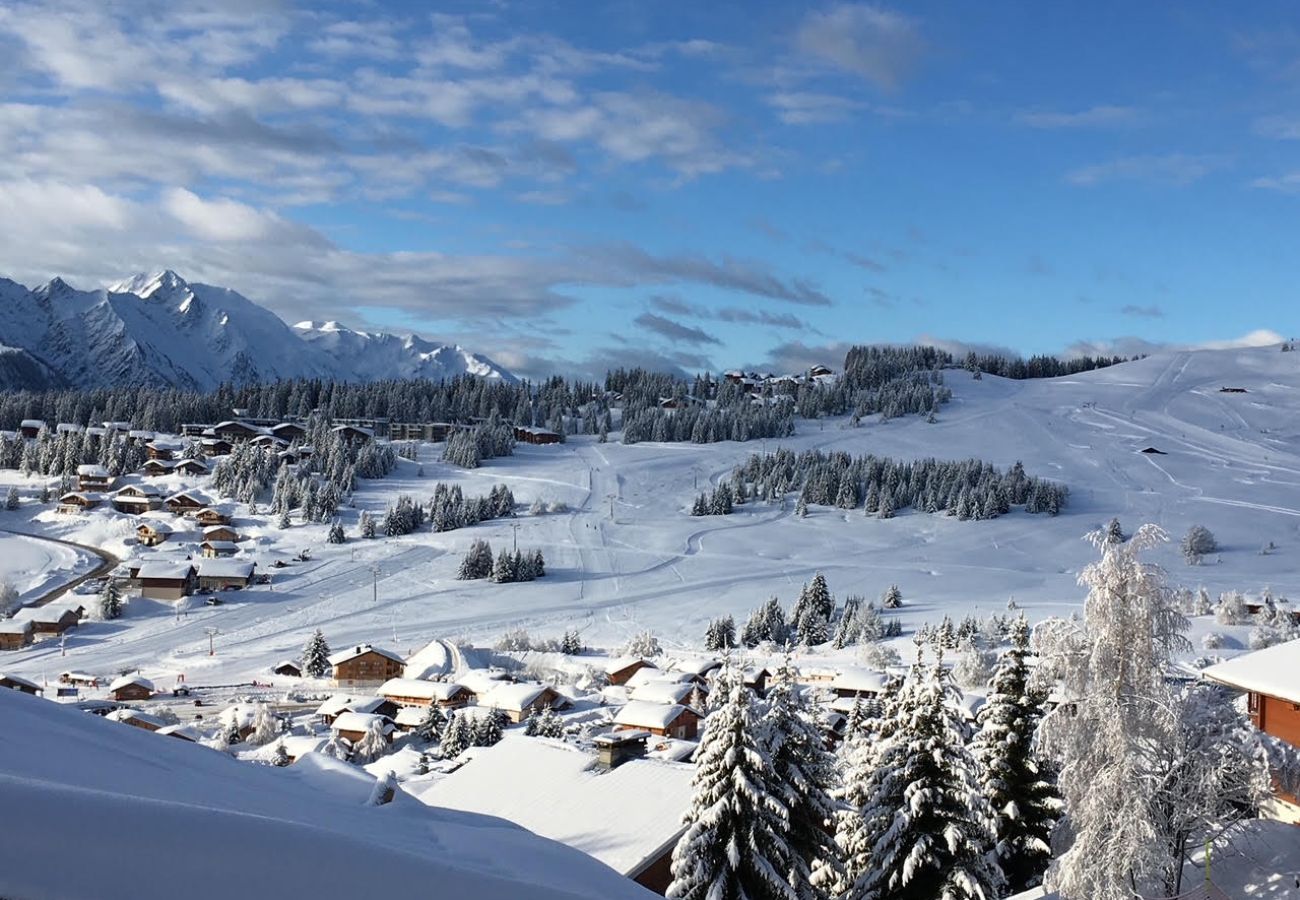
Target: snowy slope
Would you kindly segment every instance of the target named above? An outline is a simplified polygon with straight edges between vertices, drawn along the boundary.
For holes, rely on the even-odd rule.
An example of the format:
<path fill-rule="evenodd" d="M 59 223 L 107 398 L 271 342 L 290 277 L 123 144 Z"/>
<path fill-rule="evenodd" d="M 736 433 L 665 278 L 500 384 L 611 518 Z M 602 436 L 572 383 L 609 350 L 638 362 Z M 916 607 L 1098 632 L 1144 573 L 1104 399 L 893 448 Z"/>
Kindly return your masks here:
<path fill-rule="evenodd" d="M 1079 609 L 1084 593 L 1075 578 L 1096 553 L 1081 537 L 1117 515 L 1128 532 L 1146 521 L 1163 525 L 1175 541 L 1154 555 L 1177 585 L 1280 594 L 1300 600 L 1300 354 L 1262 348 L 1169 353 L 1069 378 L 1024 381 L 946 373 L 955 396 L 932 425 L 917 417 L 851 427 L 846 419 L 803 421 L 781 446 L 901 457 L 982 458 L 1004 468 L 1021 459 L 1029 473 L 1058 479 L 1071 487 L 1070 504 L 1056 519 L 1017 512 L 995 520 L 967 522 L 908 510 L 887 521 L 822 506 L 797 519 L 793 504 L 745 504 L 730 516 L 694 518 L 686 514 L 697 489 L 717 482 L 764 443 L 696 445 L 598 443 L 589 437 L 550 447 L 519 446 L 515 455 L 466 472 L 440 462 L 440 445 L 421 445 L 420 465 L 404 461 L 387 480 L 360 482 L 355 507 L 340 511 L 349 543 L 328 546 L 323 525 L 279 530 L 266 520 L 241 519 L 248 553 L 312 551 L 313 560 L 278 571 L 273 585 L 233 596 L 218 609 L 196 605 L 180 623 L 164 608 L 132 603 L 120 623 L 87 623 L 68 637 L 66 661 L 57 646 L 37 646 L 5 656 L 4 667 L 36 679 L 65 665 L 106 673 L 137 664 L 164 684 L 182 672 L 192 684 L 265 679 L 272 663 L 298 652 L 313 628 L 321 627 L 333 647 L 375 641 L 410 656 L 433 639 L 469 639 L 488 646 L 509 628 L 522 627 L 539 637 L 554 637 L 574 626 L 591 646 L 615 646 L 644 629 L 654 630 L 667 650 L 699 645 L 709 619 L 726 613 L 742 618 L 774 593 L 788 609 L 804 582 L 821 569 L 838 598 L 854 592 L 872 598 L 898 583 L 906 600 L 900 615 L 907 630 L 951 614 L 1004 612 L 1010 597 L 1034 620 Z M 360 512 L 381 515 L 400 493 L 427 500 L 436 481 L 458 482 L 469 495 L 485 494 L 498 481 L 510 485 L 520 505 L 520 517 L 454 531 L 366 541 L 355 538 Z M 511 546 L 514 524 L 520 548 L 542 548 L 549 575 L 533 583 L 500 585 L 454 579 L 462 554 L 477 537 L 491 541 L 494 550 Z M 0 527 L 21 527 L 98 545 L 123 518 L 106 512 L 71 518 L 0 512 Z M 1195 568 L 1182 562 L 1175 542 L 1194 523 L 1210 527 L 1224 549 Z M 1194 641 L 1208 630 L 1226 631 L 1225 657 L 1244 649 L 1245 629 L 1223 629 L 1206 617 L 1195 621 Z M 567 503 L 566 512 L 529 515 L 534 499 Z M 205 627 L 221 628 L 217 656 L 208 657 Z M 17 472 L 0 472 L 0 492 L 11 482 L 31 487 Z M 1150 445 L 1165 455 L 1141 454 Z"/>
<path fill-rule="evenodd" d="M 0 809 L 22 811 L 22 827 L 9 827 L 0 846 L 0 896 L 19 898 L 173 898 L 179 893 L 194 900 L 226 900 L 233 892 L 250 897 L 440 896 L 478 900 L 634 898 L 653 896 L 582 853 L 536 836 L 499 819 L 430 808 L 405 795 L 382 807 L 365 806 L 369 778 L 352 767 L 309 755 L 288 769 L 251 765 L 205 747 L 115 723 L 14 691 L 0 691 Z M 77 864 L 63 864 L 65 852 Z"/>
<path fill-rule="evenodd" d="M 81 387 L 164 383 L 184 388 L 211 389 L 223 381 L 247 382 L 299 377 L 329 377 L 344 380 L 409 377 L 410 373 L 437 378 L 466 373 L 495 377 L 512 377 L 486 359 L 455 348 L 438 347 L 416 338 L 357 334 L 356 347 L 336 347 L 303 338 L 271 312 L 230 289 L 186 282 L 172 271 L 136 275 L 104 290 L 80 291 L 58 278 L 31 291 L 9 280 L 0 280 L 0 346 L 21 354 L 10 358 L 0 352 L 0 388 L 64 383 Z"/>
<path fill-rule="evenodd" d="M 351 379 L 366 381 L 415 378 L 441 380 L 463 375 L 471 375 L 515 382 L 514 376 L 485 356 L 473 353 L 459 346 L 437 345 L 413 335 L 402 336 L 380 332 L 374 333 L 355 331 L 334 322 L 317 323 L 307 321 L 296 324 L 295 330 L 299 337 L 314 347 L 326 353 L 339 369 L 348 373 Z"/>

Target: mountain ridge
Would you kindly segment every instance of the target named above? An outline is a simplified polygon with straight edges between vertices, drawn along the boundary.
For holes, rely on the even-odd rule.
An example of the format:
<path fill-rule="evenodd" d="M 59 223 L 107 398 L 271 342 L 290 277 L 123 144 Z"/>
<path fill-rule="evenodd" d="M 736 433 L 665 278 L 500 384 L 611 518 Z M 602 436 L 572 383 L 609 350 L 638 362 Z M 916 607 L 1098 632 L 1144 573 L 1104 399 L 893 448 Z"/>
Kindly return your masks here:
<path fill-rule="evenodd" d="M 329 329 L 291 327 L 271 311 L 231 289 L 189 281 L 167 269 L 133 275 L 101 289 L 79 290 L 58 276 L 32 290 L 7 278 L 0 278 L 0 389 L 90 388 L 164 384 L 184 389 L 209 390 L 224 382 L 251 383 L 302 377 L 352 381 L 422 378 L 440 380 L 462 375 L 517 381 L 513 374 L 486 356 L 452 345 L 440 345 L 414 335 L 356 331 L 332 322 Z"/>

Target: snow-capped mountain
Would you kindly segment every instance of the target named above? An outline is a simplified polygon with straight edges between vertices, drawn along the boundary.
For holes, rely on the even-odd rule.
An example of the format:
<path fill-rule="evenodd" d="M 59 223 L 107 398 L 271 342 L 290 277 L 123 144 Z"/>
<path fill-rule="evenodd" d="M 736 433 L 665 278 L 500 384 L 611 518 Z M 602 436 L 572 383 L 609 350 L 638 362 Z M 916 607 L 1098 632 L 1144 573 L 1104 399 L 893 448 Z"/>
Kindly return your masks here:
<path fill-rule="evenodd" d="M 301 339 L 324 352 L 339 368 L 349 372 L 352 379 L 369 381 L 398 378 L 425 378 L 437 380 L 466 375 L 515 381 L 515 377 L 485 356 L 471 352 L 457 345 L 438 345 L 414 335 L 401 336 L 383 332 L 373 333 L 352 330 L 332 321 L 321 323 L 305 321 L 295 324 L 294 329 Z"/>
<path fill-rule="evenodd" d="M 307 377 L 358 380 L 417 377 L 443 378 L 465 373 L 514 380 L 512 375 L 486 358 L 455 347 L 440 347 L 418 338 L 347 331 L 337 326 L 330 330 L 292 329 L 273 313 L 230 289 L 187 282 L 173 271 L 137 275 L 101 290 L 81 291 L 58 278 L 33 290 L 0 278 L 0 388 L 165 384 L 194 389 L 211 389 L 224 381 L 245 382 Z"/>

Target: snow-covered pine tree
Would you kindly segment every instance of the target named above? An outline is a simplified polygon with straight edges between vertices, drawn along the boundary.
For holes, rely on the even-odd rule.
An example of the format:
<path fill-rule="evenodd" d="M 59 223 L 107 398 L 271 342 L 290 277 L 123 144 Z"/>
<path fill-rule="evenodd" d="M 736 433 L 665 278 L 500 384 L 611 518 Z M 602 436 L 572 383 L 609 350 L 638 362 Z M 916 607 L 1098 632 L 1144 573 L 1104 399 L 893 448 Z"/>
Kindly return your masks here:
<path fill-rule="evenodd" d="M 11 486 L 7 492 L 5 504 L 5 509 L 10 511 L 18 509 L 21 502 L 19 493 L 16 486 Z"/>
<path fill-rule="evenodd" d="M 569 655 L 579 655 L 585 650 L 579 632 L 575 629 L 567 629 L 561 639 L 560 652 Z"/>
<path fill-rule="evenodd" d="M 381 717 L 376 717 L 370 721 L 367 729 L 353 749 L 353 761 L 364 764 L 372 762 L 382 756 L 389 748 L 389 741 L 385 729 L 385 723 Z"/>
<path fill-rule="evenodd" d="M 1135 892 L 1161 894 L 1166 853 L 1158 834 L 1149 784 L 1153 754 L 1173 743 L 1175 705 L 1165 676 L 1173 654 L 1191 649 L 1183 634 L 1188 622 L 1177 608 L 1159 567 L 1142 561 L 1140 554 L 1169 539 L 1154 525 L 1142 525 L 1125 544 L 1108 544 L 1102 531 L 1091 535 L 1102 556 L 1083 570 L 1078 580 L 1089 589 L 1082 620 L 1048 619 L 1034 631 L 1039 655 L 1038 677 L 1059 679 L 1061 692 L 1072 700 L 1044 717 L 1040 730 L 1047 751 L 1060 766 L 1058 780 L 1073 843 L 1050 867 L 1047 882 L 1069 900 L 1129 900 Z"/>
<path fill-rule="evenodd" d="M 978 766 L 981 791 L 994 811 L 994 853 L 1013 895 L 1040 884 L 1051 855 L 1049 840 L 1060 813 L 1060 800 L 1047 772 L 1047 763 L 1039 758 L 1034 745 L 1039 722 L 1044 713 L 1042 692 L 1030 684 L 1030 671 L 1026 660 L 1029 650 L 1029 625 L 1022 613 L 1011 625 L 1011 647 L 1002 654 L 991 681 L 987 701 L 977 714 L 978 731 L 970 748 Z"/>
<path fill-rule="evenodd" d="M 280 515 L 277 523 L 277 527 L 282 530 L 290 528 L 292 523 L 291 521 L 289 509 L 285 508 Z"/>
<path fill-rule="evenodd" d="M 891 584 L 881 597 L 881 607 L 884 609 L 894 609 L 901 608 L 903 604 L 903 596 L 898 584 Z"/>
<path fill-rule="evenodd" d="M 372 539 L 376 537 L 376 524 L 373 518 L 368 511 L 362 511 L 359 521 L 359 531 L 362 537 L 366 539 Z"/>
<path fill-rule="evenodd" d="M 840 880 L 838 851 L 828 826 L 833 822 L 837 806 L 830 793 L 838 786 L 838 772 L 834 757 L 826 747 L 824 738 L 795 685 L 795 673 L 788 654 L 775 674 L 768 693 L 764 721 L 769 756 L 780 799 L 788 811 L 789 821 L 788 845 L 791 853 L 790 883 L 800 900 L 818 900 L 829 895 L 822 889 Z"/>
<path fill-rule="evenodd" d="M 708 718 L 696 758 L 692 803 L 684 818 L 686 829 L 673 851 L 671 869 L 673 878 L 665 896 L 679 900 L 800 900 L 789 880 L 794 855 L 788 843 L 789 813 L 781 798 L 784 789 L 775 777 L 764 734 L 762 714 L 751 691 L 747 690 L 727 659 L 714 690 L 722 691 L 726 700 Z"/>
<path fill-rule="evenodd" d="M 301 659 L 304 672 L 311 677 L 316 678 L 324 677 L 332 671 L 332 667 L 329 661 L 330 649 L 320 629 L 316 629 L 305 644 Z"/>
<path fill-rule="evenodd" d="M 1105 539 L 1111 543 L 1122 543 L 1125 539 L 1120 521 L 1117 517 L 1113 517 L 1105 528 Z"/>
<path fill-rule="evenodd" d="M 267 703 L 258 703 L 255 708 L 252 724 L 253 730 L 247 739 L 248 743 L 260 746 L 270 743 L 280 734 L 280 724 Z"/>
<path fill-rule="evenodd" d="M 121 595 L 116 580 L 110 576 L 106 581 L 99 597 L 99 610 L 100 618 L 106 621 L 120 618 L 122 611 L 122 604 Z"/>
<path fill-rule="evenodd" d="M 327 537 L 327 542 L 331 544 L 343 544 L 347 540 L 341 523 L 336 518 L 331 525 Z"/>
<path fill-rule="evenodd" d="M 283 740 L 279 740 L 273 749 L 270 764 L 277 767 L 286 767 L 290 765 L 291 761 L 288 754 Z"/>
<path fill-rule="evenodd" d="M 437 705 L 431 702 L 415 731 L 417 738 L 426 742 L 435 742 L 440 740 L 447 725 L 447 717 Z"/>
<path fill-rule="evenodd" d="M 915 665 L 894 709 L 894 730 L 877 751 L 878 772 L 862 816 L 870 844 L 868 869 L 858 876 L 848 895 L 854 898 L 916 898 L 920 900 L 993 900 L 1003 884 L 1002 873 L 990 858 L 992 810 L 979 791 L 975 763 L 966 747 L 959 693 L 941 659 L 931 666 Z"/>
<path fill-rule="evenodd" d="M 392 802 L 398 789 L 398 783 L 394 770 L 389 770 L 382 776 L 377 778 L 367 802 L 368 806 L 381 806 Z"/>
<path fill-rule="evenodd" d="M 1218 548 L 1217 542 L 1213 534 L 1206 527 L 1199 525 L 1192 525 L 1182 540 L 1181 549 L 1185 559 L 1189 565 L 1199 565 L 1202 559 L 1206 555 L 1217 552 Z"/>
<path fill-rule="evenodd" d="M 453 759 L 460 755 L 464 750 L 473 745 L 473 735 L 472 728 L 465 714 L 457 714 L 452 712 L 448 714 L 448 721 L 441 738 L 439 745 L 440 755 L 445 759 Z"/>

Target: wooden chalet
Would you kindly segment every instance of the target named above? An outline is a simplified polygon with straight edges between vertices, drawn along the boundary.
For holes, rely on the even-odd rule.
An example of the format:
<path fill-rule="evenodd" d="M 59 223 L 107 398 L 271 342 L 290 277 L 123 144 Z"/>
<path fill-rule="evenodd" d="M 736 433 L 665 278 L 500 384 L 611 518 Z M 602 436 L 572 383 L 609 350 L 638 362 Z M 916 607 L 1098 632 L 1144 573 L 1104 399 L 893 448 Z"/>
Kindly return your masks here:
<path fill-rule="evenodd" d="M 110 684 L 108 689 L 112 699 L 118 702 L 135 702 L 151 699 L 157 692 L 155 685 L 148 679 L 138 675 L 123 675 Z"/>
<path fill-rule="evenodd" d="M 153 440 L 156 436 L 155 432 L 145 429 L 130 429 L 127 433 L 127 442 L 130 444 L 145 444 Z"/>
<path fill-rule="evenodd" d="M 387 740 L 391 741 L 396 728 L 392 720 L 388 716 L 348 711 L 339 715 L 332 724 L 331 728 L 339 737 L 345 739 L 354 745 L 359 743 L 375 722 L 379 723 Z"/>
<path fill-rule="evenodd" d="M 41 694 L 43 689 L 40 685 L 34 682 L 16 675 L 0 673 L 0 690 L 9 689 L 33 695 Z"/>
<path fill-rule="evenodd" d="M 102 499 L 100 495 L 78 491 L 62 494 L 56 507 L 56 513 L 65 514 L 77 514 L 94 509 L 101 505 Z"/>
<path fill-rule="evenodd" d="M 336 685 L 347 687 L 369 685 L 380 685 L 402 675 L 404 662 L 397 653 L 363 643 L 333 654 L 329 658 Z"/>
<path fill-rule="evenodd" d="M 563 442 L 563 437 L 558 433 L 549 429 L 532 426 L 514 426 L 514 435 L 517 441 L 535 445 L 544 445 L 555 444 Z"/>
<path fill-rule="evenodd" d="M 33 638 L 34 628 L 33 623 L 28 620 L 6 619 L 8 620 L 0 620 L 0 650 L 14 650 L 21 649 L 31 644 Z"/>
<path fill-rule="evenodd" d="M 378 695 L 404 707 L 427 707 L 434 705 L 447 709 L 463 707 L 469 703 L 473 696 L 469 690 L 460 684 L 451 682 L 437 682 L 405 678 L 395 678 L 387 681 L 379 688 Z"/>
<path fill-rule="evenodd" d="M 887 688 L 889 676 L 885 673 L 867 669 L 853 668 L 841 669 L 830 684 L 831 689 L 839 698 L 854 698 L 873 699 L 879 697 Z"/>
<path fill-rule="evenodd" d="M 212 507 L 206 507 L 194 513 L 194 518 L 197 524 L 205 528 L 205 529 L 216 526 L 228 526 L 231 522 L 231 517 L 227 514 L 219 509 Z"/>
<path fill-rule="evenodd" d="M 348 424 L 335 425 L 331 430 L 332 434 L 338 435 L 345 443 L 365 443 L 374 439 L 374 433 L 371 429 Z"/>
<path fill-rule="evenodd" d="M 147 477 L 161 477 L 172 473 L 175 464 L 170 460 L 151 458 L 144 463 L 141 469 L 142 474 Z"/>
<path fill-rule="evenodd" d="M 113 711 L 105 715 L 106 719 L 155 733 L 165 726 L 165 722 L 160 718 L 134 709 L 126 708 Z"/>
<path fill-rule="evenodd" d="M 642 669 L 657 669 L 653 663 L 640 657 L 630 656 L 610 658 L 605 664 L 604 669 L 610 685 L 625 685 L 634 674 Z"/>
<path fill-rule="evenodd" d="M 545 685 L 525 682 L 516 683 L 502 682 L 495 688 L 478 699 L 478 706 L 497 709 L 504 713 L 512 723 L 518 724 L 533 715 L 539 714 L 548 709 L 555 709 L 567 704 L 567 700 L 550 687 Z"/>
<path fill-rule="evenodd" d="M 192 476 L 199 476 L 208 474 L 210 470 L 208 464 L 199 459 L 186 458 L 176 461 L 172 467 L 172 471 L 176 473 Z"/>
<path fill-rule="evenodd" d="M 35 439 L 46 427 L 45 420 L 25 419 L 20 422 L 18 431 L 23 438 L 30 439 Z"/>
<path fill-rule="evenodd" d="M 178 457 L 183 450 L 183 446 L 179 442 L 157 439 L 149 442 L 144 446 L 148 460 L 170 461 Z"/>
<path fill-rule="evenodd" d="M 1205 679 L 1246 693 L 1248 713 L 1253 724 L 1261 731 L 1300 750 L 1300 639 L 1284 643 L 1242 655 L 1204 669 L 1201 674 Z M 1266 811 L 1274 817 L 1300 824 L 1300 786 L 1283 782 L 1275 777 L 1275 803 Z"/>
<path fill-rule="evenodd" d="M 149 484 L 127 485 L 120 489 L 113 495 L 112 506 L 116 511 L 128 514 L 139 514 L 161 508 L 163 503 L 163 491 L 156 486 Z"/>
<path fill-rule="evenodd" d="M 138 582 L 142 597 L 167 601 L 176 601 L 192 593 L 197 585 L 196 570 L 189 561 L 150 561 L 141 565 L 135 577 Z"/>
<path fill-rule="evenodd" d="M 167 725 L 157 729 L 156 733 L 160 735 L 170 737 L 192 743 L 199 743 L 199 736 L 191 727 L 181 724 L 175 724 L 173 725 Z"/>
<path fill-rule="evenodd" d="M 238 544 L 232 541 L 216 540 L 203 540 L 200 545 L 201 557 L 206 560 L 220 559 L 230 557 L 236 554 L 239 549 Z"/>
<path fill-rule="evenodd" d="M 83 491 L 106 491 L 112 488 L 114 478 L 104 466 L 96 464 L 85 464 L 77 466 L 78 490 Z"/>
<path fill-rule="evenodd" d="M 270 434 L 288 443 L 306 438 L 307 433 L 306 428 L 299 424 L 290 422 L 283 422 L 270 427 Z"/>
<path fill-rule="evenodd" d="M 52 603 L 42 606 L 29 608 L 23 611 L 23 617 L 31 622 L 34 639 L 60 636 L 80 624 L 85 609 L 80 604 Z"/>
<path fill-rule="evenodd" d="M 298 678 L 302 677 L 303 671 L 300 663 L 292 660 L 283 660 L 272 667 L 272 673 L 281 676 Z"/>
<path fill-rule="evenodd" d="M 397 714 L 400 708 L 390 700 L 384 697 L 361 696 L 339 694 L 329 697 L 319 705 L 315 712 L 325 725 L 332 725 L 339 715 L 349 711 L 367 714 L 374 714 L 392 718 Z"/>
<path fill-rule="evenodd" d="M 199 561 L 197 568 L 198 589 L 206 591 L 217 591 L 247 588 L 252 582 L 256 564 L 250 560 L 222 559 L 208 557 Z"/>
<path fill-rule="evenodd" d="M 56 424 L 55 430 L 56 434 L 83 434 L 85 431 L 85 427 L 76 423 L 61 422 Z"/>
<path fill-rule="evenodd" d="M 235 543 L 242 539 L 238 532 L 227 524 L 219 524 L 203 527 L 203 537 L 204 541 L 221 541 Z"/>
<path fill-rule="evenodd" d="M 88 673 L 76 671 L 65 671 L 60 674 L 58 680 L 60 684 L 81 687 L 97 688 L 99 685 L 99 678 Z"/>
<path fill-rule="evenodd" d="M 240 420 L 228 420 L 217 424 L 212 429 L 213 437 L 229 442 L 248 441 L 265 433 L 261 428 Z"/>
<path fill-rule="evenodd" d="M 279 450 L 287 448 L 289 442 L 270 434 L 262 434 L 250 439 L 249 444 L 266 449 Z"/>
<path fill-rule="evenodd" d="M 193 492 L 183 491 L 172 495 L 165 500 L 165 505 L 168 511 L 177 515 L 192 516 L 200 510 L 206 508 L 209 504 L 206 498 L 200 494 Z"/>
<path fill-rule="evenodd" d="M 154 547 L 166 541 L 173 533 L 172 527 L 165 522 L 158 520 L 147 520 L 136 526 L 137 541 L 143 546 Z"/>
<path fill-rule="evenodd" d="M 699 713 L 687 706 L 679 704 L 665 704 L 634 700 L 627 703 L 614 718 L 615 730 L 644 730 L 654 735 L 686 740 L 695 740 L 702 717 Z"/>
<path fill-rule="evenodd" d="M 230 441 L 223 438 L 209 437 L 200 440 L 200 447 L 203 454 L 208 458 L 229 455 L 233 450 L 234 444 Z"/>

